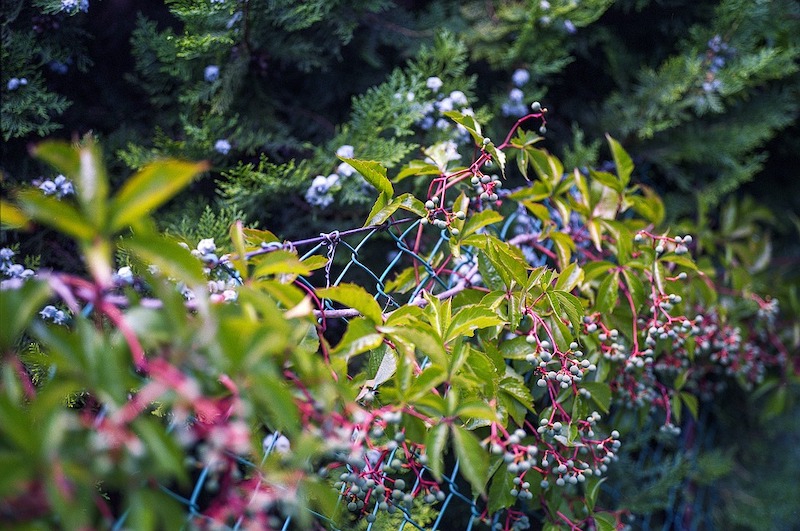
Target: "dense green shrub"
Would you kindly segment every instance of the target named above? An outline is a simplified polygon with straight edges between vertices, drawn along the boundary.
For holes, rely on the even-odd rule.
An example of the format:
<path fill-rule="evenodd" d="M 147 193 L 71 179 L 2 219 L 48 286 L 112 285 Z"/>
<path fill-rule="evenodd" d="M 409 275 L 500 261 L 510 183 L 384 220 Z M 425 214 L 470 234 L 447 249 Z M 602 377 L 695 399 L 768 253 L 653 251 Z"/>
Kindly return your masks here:
<path fill-rule="evenodd" d="M 19 192 L 15 203 L 2 204 L 3 224 L 21 228 L 35 221 L 76 239 L 89 277 L 21 269 L 10 250 L 3 250 L 3 323 L 2 447 L 5 475 L 0 490 L 5 518 L 16 524 L 35 523 L 73 528 L 121 523 L 139 528 L 230 525 L 278 527 L 289 517 L 308 529 L 311 520 L 338 528 L 381 519 L 400 508 L 429 523 L 455 486 L 444 481 L 446 459 L 455 459 L 483 520 L 507 529 L 526 528 L 533 517 L 551 527 L 611 529 L 624 519 L 626 508 L 603 508 L 599 487 L 629 438 L 641 442 L 641 430 L 656 423 L 660 437 L 675 437 L 684 418 L 698 416 L 699 400 L 712 400 L 730 385 L 786 398 L 793 373 L 788 347 L 792 332 L 779 326 L 776 301 L 752 294 L 749 276 L 760 261 L 728 241 L 711 248 L 713 234 L 675 235 L 657 230 L 664 217 L 662 202 L 651 190 L 631 182 L 632 160 L 616 141 L 608 137 L 617 172 L 565 170 L 558 158 L 533 146 L 540 137 L 519 127 L 538 118 L 543 125 L 546 111 L 535 102 L 533 112 L 496 145 L 470 114 L 447 113 L 472 138 L 476 155 L 463 166 L 451 153 L 411 162 L 390 181 L 380 162 L 342 158 L 369 182 L 378 197 L 362 230 L 320 236 L 329 252 L 303 255 L 268 232 L 233 224 L 226 248 L 211 239 L 184 243 L 158 235 L 149 216 L 208 166 L 171 160 L 149 163 L 111 196 L 99 151 L 89 138 L 80 147 L 50 142 L 34 151 L 69 180 Z M 360 286 L 331 279 L 336 246 L 348 235 L 387 229 L 398 241 L 397 273 L 373 295 Z M 709 250 L 700 258 L 741 259 L 745 269 L 729 277 L 695 265 L 688 252 L 695 247 Z M 532 183 L 507 192 L 501 178 L 511 160 Z M 394 189 L 406 177 L 429 183 L 423 200 Z M 348 320 L 344 334 L 332 335 L 327 326 L 341 317 Z M 117 269 L 112 260 L 121 248 L 131 265 Z M 735 273 L 735 264 L 722 262 L 723 271 Z M 172 492 L 187 499 L 183 509 Z"/>
<path fill-rule="evenodd" d="M 607 529 L 617 524 L 668 526 L 676 511 L 702 503 L 703 488 L 719 494 L 697 525 L 788 528 L 793 507 L 762 503 L 795 486 L 791 465 L 763 480 L 764 449 L 793 427 L 799 338 L 796 251 L 789 215 L 797 185 L 774 169 L 796 152 L 798 19 L 793 2 L 568 2 L 277 2 L 220 0 L 135 3 L 142 13 L 118 13 L 112 1 L 22 0 L 3 3 L 1 243 L 0 522 L 14 526 L 163 528 L 226 525 L 396 529 L 405 517 L 425 528 L 446 517 L 451 525 Z M 473 510 L 462 521 L 452 520 L 458 498 Z M 39 140 L 53 133 L 74 136 L 71 144 Z M 733 195 L 750 179 L 757 199 Z"/>

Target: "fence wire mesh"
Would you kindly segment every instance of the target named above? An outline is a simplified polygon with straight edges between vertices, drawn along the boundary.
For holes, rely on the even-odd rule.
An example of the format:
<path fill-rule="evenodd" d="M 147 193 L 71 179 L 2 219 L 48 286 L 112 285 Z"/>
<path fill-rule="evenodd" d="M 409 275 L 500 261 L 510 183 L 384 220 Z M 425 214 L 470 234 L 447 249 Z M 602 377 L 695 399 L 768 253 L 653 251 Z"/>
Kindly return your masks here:
<path fill-rule="evenodd" d="M 414 240 L 420 220 L 410 218 L 387 222 L 381 225 L 320 234 L 316 237 L 288 242 L 270 244 L 252 254 L 263 254 L 279 249 L 296 250 L 302 261 L 318 254 L 326 259 L 322 278 L 301 277 L 297 280 L 312 292 L 317 288 L 335 286 L 348 282 L 356 283 L 368 289 L 387 312 L 418 300 L 422 291 L 445 296 L 461 282 L 478 283 L 477 249 L 462 247 L 460 257 L 453 263 L 442 255 L 447 248 L 449 233 L 443 229 L 427 246 L 431 249 L 424 253 L 415 251 Z M 401 517 L 395 529 L 442 530 L 504 529 L 503 512 L 487 516 L 485 503 L 472 497 L 469 486 L 459 476 L 460 463 L 456 460 L 438 483 L 443 496 L 437 500 L 437 513 L 432 522 L 420 521 L 412 510 L 397 503 L 395 518 Z M 699 488 L 686 482 L 671 489 L 666 509 L 654 514 L 637 515 L 632 528 L 646 530 L 692 530 L 713 528 L 707 502 L 713 491 L 708 488 Z M 242 529 L 242 517 L 232 527 L 203 514 L 204 491 L 217 487 L 210 484 L 212 462 L 199 471 L 187 497 L 165 485 L 157 487 L 183 506 L 186 514 L 186 528 Z M 677 448 L 664 446 L 646 447 L 636 456 L 637 468 L 658 467 L 666 460 L 679 458 L 682 453 L 688 453 L 695 462 L 698 451 L 709 448 L 714 438 L 713 430 L 705 430 L 707 418 L 703 417 L 684 433 Z M 536 239 L 542 227 L 539 221 L 526 214 L 523 207 L 507 216 L 500 227 L 486 227 L 499 239 L 522 245 L 522 249 L 531 267 L 546 265 L 548 257 L 523 244 Z M 418 270 L 414 287 L 401 294 L 388 290 L 387 285 L 393 276 L 411 265 Z M 324 300 L 320 320 L 347 319 L 347 315 L 337 315 L 337 309 L 330 300 Z M 281 434 L 276 431 L 264 447 L 260 465 L 275 451 Z M 272 521 L 274 530 L 300 529 L 291 516 Z M 312 511 L 317 522 L 326 529 L 345 531 L 325 516 Z M 378 518 L 364 527 L 368 531 L 387 528 L 376 505 L 373 512 Z M 603 490 L 612 502 L 620 501 L 619 493 L 611 486 L 604 485 Z M 245 469 L 257 467 L 256 463 L 235 455 L 230 455 Z M 111 527 L 115 531 L 126 529 L 127 511 Z M 425 474 L 433 478 L 429 468 L 425 467 L 416 480 L 415 489 Z M 384 460 L 384 465 L 390 464 L 396 455 L 393 451 Z M 537 522 L 536 516 L 531 514 L 531 522 Z M 339 503 L 345 503 L 340 494 Z M 228 272 L 236 276 L 235 269 Z"/>

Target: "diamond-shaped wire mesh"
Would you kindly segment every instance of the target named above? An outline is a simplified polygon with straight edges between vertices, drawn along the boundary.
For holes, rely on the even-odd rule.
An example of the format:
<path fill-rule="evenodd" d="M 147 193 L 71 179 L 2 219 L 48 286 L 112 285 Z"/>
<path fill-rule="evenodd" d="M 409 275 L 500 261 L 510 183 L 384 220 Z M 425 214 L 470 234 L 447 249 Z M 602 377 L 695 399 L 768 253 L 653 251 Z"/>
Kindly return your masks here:
<path fill-rule="evenodd" d="M 420 219 L 404 219 L 377 226 L 333 232 L 302 240 L 272 245 L 272 249 L 285 248 L 297 250 L 302 260 L 318 254 L 327 258 L 323 282 L 318 278 L 299 278 L 300 282 L 311 290 L 321 286 L 334 286 L 346 282 L 354 282 L 366 288 L 388 312 L 416 300 L 423 289 L 437 294 L 452 288 L 455 283 L 477 273 L 477 250 L 462 247 L 462 256 L 446 270 L 439 254 L 447 250 L 448 232 L 442 229 L 435 241 L 426 243 L 431 249 L 424 254 L 415 251 L 412 242 Z M 487 528 L 485 509 L 471 497 L 468 487 L 458 479 L 459 465 L 457 461 L 444 475 L 439 487 L 444 496 L 437 504 L 438 513 L 432 523 L 418 522 L 412 510 L 396 504 L 402 518 L 396 529 L 441 530 L 455 529 L 454 524 L 467 531 Z M 649 514 L 639 518 L 637 527 L 644 530 L 667 529 L 696 529 L 711 522 L 702 505 L 707 490 L 697 491 L 691 499 L 684 496 L 682 487 L 670 491 L 670 509 L 658 517 L 659 525 L 653 524 Z M 158 487 L 185 507 L 187 528 L 202 525 L 217 529 L 241 529 L 241 518 L 231 528 L 203 514 L 200 499 L 210 479 L 210 465 L 206 465 L 198 474 L 188 498 L 164 486 Z M 538 234 L 541 227 L 538 221 L 520 211 L 510 214 L 499 229 L 493 229 L 494 235 L 506 241 L 523 242 Z M 400 296 L 387 291 L 387 282 L 402 269 L 411 265 L 417 266 L 420 272 L 416 286 Z M 714 435 L 702 431 L 704 423 L 698 421 L 693 439 L 682 438 L 683 448 L 708 447 Z M 671 458 L 660 447 L 639 453 L 639 467 L 656 466 L 660 460 Z M 533 267 L 546 264 L 547 256 L 526 252 L 526 258 Z M 262 464 L 273 451 L 280 434 L 276 432 L 264 450 Z M 277 523 L 276 530 L 298 529 L 289 517 Z M 339 531 L 335 523 L 320 514 L 314 513 L 317 520 L 330 529 Z M 503 529 L 502 514 L 490 515 L 491 528 Z M 368 259 L 363 255 L 376 252 L 383 252 L 382 269 L 375 268 L 375 253 Z M 125 529 L 127 512 L 112 526 L 115 531 Z M 255 467 L 254 462 L 232 455 L 243 468 Z M 616 494 L 611 488 L 605 487 L 607 493 L 613 501 Z M 325 309 L 335 310 L 330 301 L 324 301 Z M 394 451 L 383 460 L 389 464 L 394 457 Z M 379 520 L 381 516 L 376 505 L 373 512 Z M 365 529 L 372 531 L 376 524 L 370 523 Z M 429 469 L 423 466 L 423 474 L 431 475 Z M 689 522 L 685 515 L 694 515 Z M 421 474 L 416 480 L 417 485 L 422 478 Z"/>

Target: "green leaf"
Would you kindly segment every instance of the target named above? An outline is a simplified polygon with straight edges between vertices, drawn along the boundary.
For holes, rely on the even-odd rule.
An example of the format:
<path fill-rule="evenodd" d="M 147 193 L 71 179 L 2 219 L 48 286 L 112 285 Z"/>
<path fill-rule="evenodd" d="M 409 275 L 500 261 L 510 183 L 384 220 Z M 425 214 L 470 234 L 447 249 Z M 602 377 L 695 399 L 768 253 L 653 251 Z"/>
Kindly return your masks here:
<path fill-rule="evenodd" d="M 155 420 L 148 417 L 139 417 L 132 422 L 133 431 L 140 437 L 151 458 L 149 462 L 154 463 L 161 472 L 183 480 L 188 479 L 183 465 L 184 457 L 180 445 L 166 432 L 165 428 L 158 424 Z"/>
<path fill-rule="evenodd" d="M 86 219 L 75 207 L 65 201 L 61 201 L 52 196 L 45 196 L 38 190 L 25 190 L 19 194 L 19 203 L 21 210 L 33 220 L 39 222 L 76 239 L 84 242 L 92 240 L 97 234 L 97 229 L 90 220 Z"/>
<path fill-rule="evenodd" d="M 302 427 L 300 415 L 291 390 L 284 379 L 271 373 L 267 364 L 263 364 L 263 366 L 253 372 L 248 379 L 248 391 L 254 402 L 259 413 L 266 417 L 267 424 L 271 429 L 283 432 L 290 436 L 299 432 Z"/>
<path fill-rule="evenodd" d="M 619 272 L 615 271 L 614 273 L 605 277 L 597 290 L 594 311 L 604 314 L 609 313 L 616 305 L 619 293 Z"/>
<path fill-rule="evenodd" d="M 604 413 L 608 413 L 612 397 L 611 389 L 607 383 L 601 382 L 588 382 L 584 381 L 579 385 L 583 388 L 587 390 L 591 393 L 591 399 Z"/>
<path fill-rule="evenodd" d="M 607 141 L 611 150 L 616 169 L 623 188 L 627 186 L 630 181 L 630 177 L 634 167 L 632 160 L 621 144 L 609 135 L 606 134 Z"/>
<path fill-rule="evenodd" d="M 630 201 L 635 212 L 636 212 L 647 220 L 655 225 L 660 225 L 665 216 L 665 208 L 662 200 L 653 190 L 646 186 L 640 184 L 638 185 L 644 194 L 644 196 L 632 195 L 627 196 L 626 199 Z"/>
<path fill-rule="evenodd" d="M 683 391 L 679 393 L 682 401 L 687 408 L 696 420 L 698 416 L 698 399 L 693 395 L 687 392 Z"/>
<path fill-rule="evenodd" d="M 453 318 L 445 334 L 444 341 L 448 343 L 459 337 L 465 336 L 472 337 L 477 329 L 495 326 L 504 322 L 491 309 L 476 305 L 464 306 Z"/>
<path fill-rule="evenodd" d="M 494 514 L 502 510 L 513 506 L 516 502 L 516 498 L 511 495 L 511 490 L 516 487 L 513 482 L 514 475 L 508 473 L 507 466 L 504 462 L 494 475 L 490 487 L 488 495 L 488 510 L 490 514 Z"/>
<path fill-rule="evenodd" d="M 36 145 L 32 151 L 32 155 L 47 163 L 59 172 L 72 179 L 77 177 L 80 167 L 81 162 L 77 148 L 64 141 L 56 140 L 47 140 Z"/>
<path fill-rule="evenodd" d="M 527 409 L 532 412 L 535 412 L 534 404 L 534 400 L 528 387 L 519 378 L 508 376 L 499 381 L 499 386 L 500 392 L 508 395 L 521 404 Z"/>
<path fill-rule="evenodd" d="M 394 179 L 395 182 L 399 182 L 410 176 L 438 175 L 442 172 L 437 166 L 420 160 L 413 160 L 403 167 Z"/>
<path fill-rule="evenodd" d="M 470 134 L 477 145 L 482 145 L 484 137 L 482 134 L 480 125 L 473 116 L 464 114 L 460 111 L 448 111 L 443 114 L 465 128 Z"/>
<path fill-rule="evenodd" d="M 45 161 L 60 172 L 74 180 L 77 198 L 84 216 L 91 221 L 93 226 L 99 228 L 105 225 L 107 212 L 108 182 L 99 147 L 89 138 L 84 146 L 74 146 L 62 141 L 46 141 L 40 144 L 33 150 L 33 154 L 38 158 Z"/>
<path fill-rule="evenodd" d="M 160 271 L 169 276 L 193 285 L 204 282 L 205 278 L 203 274 L 201 262 L 187 250 L 174 241 L 158 234 L 143 233 L 145 234 L 136 234 L 120 242 L 120 247 L 128 250 L 139 258 L 146 264 L 155 265 Z"/>
<path fill-rule="evenodd" d="M 448 425 L 444 423 L 438 423 L 431 428 L 427 433 L 425 437 L 426 454 L 428 458 L 428 465 L 434 477 L 437 481 L 441 481 L 444 465 L 444 456 L 448 435 Z"/>
<path fill-rule="evenodd" d="M 621 194 L 625 187 L 620 181 L 618 177 L 610 173 L 592 170 L 590 168 L 590 175 L 593 180 Z"/>
<path fill-rule="evenodd" d="M 616 518 L 612 515 L 608 513 L 595 513 L 593 517 L 597 531 L 616 531 Z"/>
<path fill-rule="evenodd" d="M 585 490 L 586 505 L 590 513 L 594 511 L 595 504 L 600 491 L 600 487 L 603 482 L 607 480 L 607 478 L 590 477 L 586 483 Z"/>
<path fill-rule="evenodd" d="M 111 207 L 111 220 L 109 224 L 109 230 L 113 233 L 131 224 L 150 213 L 173 197 L 192 181 L 200 173 L 207 170 L 209 166 L 206 162 L 194 163 L 176 160 L 164 160 L 148 164 L 127 181 L 112 200 Z"/>
<path fill-rule="evenodd" d="M 565 291 L 556 291 L 551 292 L 556 298 L 560 304 L 562 309 L 568 316 L 572 325 L 575 330 L 580 330 L 584 312 L 583 307 L 579 299 L 573 295 Z"/>
<path fill-rule="evenodd" d="M 572 253 L 575 249 L 575 244 L 573 240 L 569 235 L 559 232 L 552 232 L 547 235 L 553 241 L 558 259 L 558 263 L 562 269 L 569 266 Z"/>
<path fill-rule="evenodd" d="M 257 278 L 272 275 L 305 275 L 310 273 L 313 263 L 301 261 L 295 253 L 290 251 L 279 249 L 266 254 L 259 256 L 252 260 L 256 264 L 253 273 L 253 277 Z"/>
<path fill-rule="evenodd" d="M 392 198 L 386 194 L 382 193 L 364 225 L 364 226 L 379 225 L 386 221 L 399 209 L 407 210 L 420 216 L 426 216 L 427 212 L 424 206 L 424 203 L 409 193 L 405 193 L 387 203 L 384 202 Z"/>
<path fill-rule="evenodd" d="M 577 263 L 573 262 L 566 266 L 559 275 L 553 290 L 559 291 L 570 292 L 582 281 L 584 273 L 583 271 Z"/>
<path fill-rule="evenodd" d="M 482 400 L 472 400 L 474 401 L 465 402 L 459 405 L 455 412 L 455 414 L 462 418 L 465 421 L 469 419 L 479 419 L 486 420 L 490 422 L 498 422 L 498 416 L 495 410 L 486 402 Z"/>
<path fill-rule="evenodd" d="M 334 300 L 357 310 L 364 316 L 376 324 L 383 324 L 383 317 L 381 308 L 377 301 L 363 287 L 353 284 L 341 284 L 331 287 L 318 289 L 316 292 L 320 299 L 329 299 Z"/>
<path fill-rule="evenodd" d="M 12 229 L 20 229 L 26 226 L 29 220 L 22 210 L 15 205 L 4 200 L 0 199 L 0 226 Z"/>
<path fill-rule="evenodd" d="M 375 330 L 373 321 L 363 317 L 359 317 L 350 321 L 346 332 L 331 354 L 335 356 L 347 359 L 353 356 L 379 347 L 383 341 L 383 335 Z"/>
<path fill-rule="evenodd" d="M 460 472 L 471 485 L 475 493 L 483 493 L 488 479 L 487 477 L 489 465 L 487 452 L 481 445 L 476 436 L 471 432 L 459 426 L 452 426 L 453 443 L 456 455 L 459 460 Z"/>
<path fill-rule="evenodd" d="M 504 219 L 502 215 L 496 211 L 492 210 L 485 210 L 471 216 L 467 219 L 462 231 L 462 239 L 474 233 L 481 228 L 501 221 Z"/>
<path fill-rule="evenodd" d="M 34 281 L 27 281 L 18 289 L 8 289 L 0 290 L 0 331 L 0 352 L 4 353 L 12 350 L 16 340 L 22 333 L 50 296 L 50 288 L 46 283 Z"/>
<path fill-rule="evenodd" d="M 444 382 L 447 377 L 446 371 L 438 365 L 432 364 L 428 364 L 424 370 L 416 376 L 409 391 L 408 398 L 411 401 L 417 400 L 429 394 L 435 387 Z M 393 353 L 389 355 L 395 355 Z"/>
<path fill-rule="evenodd" d="M 387 194 L 390 198 L 394 196 L 394 190 L 392 185 L 387 176 L 387 170 L 378 161 L 367 161 L 340 157 L 340 159 L 350 165 L 359 173 L 382 194 Z"/>
<path fill-rule="evenodd" d="M 525 336 L 517 336 L 509 340 L 505 341 L 500 345 L 499 350 L 500 354 L 506 359 L 525 359 L 527 355 L 533 353 L 533 346 L 527 342 Z"/>
<path fill-rule="evenodd" d="M 639 277 L 635 275 L 633 271 L 626 269 L 622 271 L 625 283 L 633 301 L 635 312 L 645 302 L 647 295 L 643 284 Z"/>
<path fill-rule="evenodd" d="M 379 327 L 378 330 L 387 334 L 396 342 L 401 340 L 406 342 L 412 347 L 418 350 L 428 357 L 435 363 L 443 367 L 447 366 L 447 354 L 441 341 L 430 326 L 424 323 L 417 323 L 410 326 L 386 327 L 387 326 Z"/>

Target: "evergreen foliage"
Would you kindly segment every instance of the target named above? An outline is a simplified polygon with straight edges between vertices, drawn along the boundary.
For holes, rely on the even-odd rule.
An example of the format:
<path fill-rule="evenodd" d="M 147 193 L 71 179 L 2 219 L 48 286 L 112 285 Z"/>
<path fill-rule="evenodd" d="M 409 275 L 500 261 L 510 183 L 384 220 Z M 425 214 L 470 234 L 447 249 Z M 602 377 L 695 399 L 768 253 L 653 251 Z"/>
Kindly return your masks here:
<path fill-rule="evenodd" d="M 779 495 L 796 491 L 797 461 L 775 467 L 775 447 L 792 452 L 782 433 L 796 437 L 800 295 L 796 162 L 800 105 L 800 4 L 791 0 L 437 0 L 426 2 L 379 0 L 176 0 L 118 3 L 107 0 L 7 0 L 0 5 L 2 50 L 1 99 L 0 347 L 0 470 L 0 517 L 45 525 L 168 528 L 186 524 L 186 508 L 163 492 L 187 494 L 206 455 L 166 427 L 193 407 L 226 408 L 242 398 L 239 421 L 214 425 L 240 441 L 238 458 L 258 459 L 266 436 L 289 435 L 294 455 L 271 453 L 263 467 L 226 460 L 231 499 L 260 491 L 251 480 L 262 473 L 277 485 L 300 476 L 296 493 L 263 513 L 262 526 L 312 525 L 311 507 L 324 525 L 393 530 L 407 517 L 426 527 L 442 515 L 443 468 L 461 459 L 460 475 L 450 484 L 490 523 L 515 531 L 527 524 L 593 529 L 664 527 L 703 508 L 698 526 L 788 529 L 795 506 L 774 504 Z M 372 526 L 357 503 L 360 483 L 337 475 L 367 465 L 328 447 L 332 419 L 368 436 L 381 451 L 400 448 L 401 465 L 375 469 L 388 488 L 422 470 L 432 479 Z M 576 360 L 572 337 L 599 371 L 565 387 L 527 358 L 543 338 L 566 366 Z M 601 439 L 609 474 L 571 486 L 546 460 L 596 447 Z M 541 445 L 526 491 L 511 481 L 529 443 Z M 203 490 L 202 511 L 224 521 L 233 506 L 211 487 Z M 679 337 L 642 323 L 673 308 L 689 317 L 673 320 Z M 110 430 L 105 415 L 141 406 L 133 422 L 121 422 L 100 442 L 93 429 Z M 200 412 L 181 436 L 216 445 Z M 351 247 L 338 231 L 375 231 L 370 245 Z M 172 390 L 143 405 L 130 396 L 163 384 Z M 74 511 L 59 482 L 66 477 L 85 510 Z M 289 240 L 314 241 L 319 245 L 306 257 Z M 338 268 L 359 284 L 336 285 Z M 401 219 L 415 223 L 408 233 L 389 226 Z M 51 135 L 74 139 L 72 144 L 40 141 Z M 511 462 L 491 442 L 516 451 Z M 155 358 L 163 374 L 142 369 Z M 381 430 L 361 428 L 361 414 Z M 350 497 L 338 506 L 334 488 Z M 190 510 L 191 525 L 205 524 Z"/>

